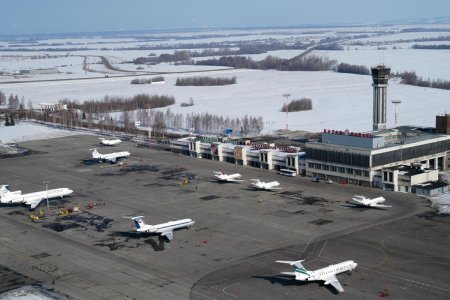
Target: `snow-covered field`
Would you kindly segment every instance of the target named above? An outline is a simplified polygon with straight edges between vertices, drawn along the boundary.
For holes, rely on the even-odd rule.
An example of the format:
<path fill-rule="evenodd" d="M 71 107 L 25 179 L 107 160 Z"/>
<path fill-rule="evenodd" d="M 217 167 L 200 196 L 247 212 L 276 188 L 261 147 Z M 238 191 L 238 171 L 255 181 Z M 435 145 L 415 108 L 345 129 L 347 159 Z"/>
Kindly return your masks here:
<path fill-rule="evenodd" d="M 71 135 L 76 135 L 77 133 L 72 131 L 56 129 L 41 125 L 39 125 L 27 122 L 17 122 L 15 126 L 4 126 L 4 124 L 0 124 L 0 146 L 10 143 L 16 143 L 25 141 L 38 140 L 61 137 Z"/>
<path fill-rule="evenodd" d="M 182 74 L 163 74 L 167 83 L 156 85 L 130 85 L 131 77 L 113 77 L 117 75 L 130 75 L 129 72 L 112 71 L 97 63 L 99 54 L 106 57 L 118 68 L 135 72 L 136 77 L 145 77 L 137 72 L 135 65 L 120 63 L 151 54 L 173 53 L 174 49 L 168 50 L 120 50 L 124 47 L 144 45 L 204 43 L 209 42 L 265 41 L 269 40 L 286 42 L 309 41 L 338 36 L 343 39 L 364 34 L 370 37 L 356 39 L 367 44 L 360 46 L 353 46 L 350 39 L 343 42 L 344 51 L 313 51 L 312 54 L 321 55 L 346 63 L 370 66 L 384 64 L 391 68 L 392 72 L 413 71 L 424 78 L 450 80 L 450 50 L 420 50 L 410 49 L 411 44 L 400 41 L 422 38 L 431 38 L 450 35 L 450 25 L 438 24 L 435 32 L 400 32 L 409 26 L 376 27 L 283 29 L 212 31 L 206 33 L 222 35 L 218 37 L 197 38 L 194 32 L 173 33 L 174 39 L 167 39 L 170 34 L 161 34 L 162 40 L 154 41 L 121 37 L 104 39 L 100 37 L 68 40 L 63 39 L 42 41 L 46 43 L 66 43 L 65 47 L 88 47 L 96 50 L 75 51 L 68 56 L 42 59 L 32 59 L 32 55 L 65 55 L 60 52 L 0 52 L 0 71 L 52 67 L 58 67 L 60 74 L 32 75 L 24 79 L 31 81 L 26 83 L 0 83 L 0 90 L 7 95 L 11 93 L 32 101 L 35 107 L 41 102 L 55 102 L 64 98 L 76 100 L 99 99 L 106 95 L 115 96 L 133 96 L 140 93 L 173 95 L 178 103 L 170 107 L 172 112 L 195 113 L 207 112 L 224 116 L 237 117 L 246 115 L 263 116 L 265 123 L 265 132 L 285 128 L 286 114 L 279 111 L 285 101 L 283 94 L 291 94 L 290 99 L 311 98 L 313 102 L 313 111 L 289 113 L 287 117 L 290 130 L 321 131 L 325 128 L 347 129 L 357 131 L 372 130 L 372 96 L 371 77 L 330 72 L 293 72 L 242 70 L 231 70 L 217 71 L 220 67 L 162 64 L 142 67 L 144 72 L 193 72 Z M 399 125 L 408 124 L 433 127 L 436 115 L 450 112 L 450 91 L 410 86 L 400 84 L 392 78 L 388 90 L 388 126 L 394 126 L 394 109 L 390 101 L 397 98 L 403 101 L 399 108 Z M 178 87 L 174 85 L 178 76 L 237 76 L 237 85 L 205 87 Z M 249 56 L 256 60 L 264 59 L 268 54 L 288 59 L 299 54 L 303 50 L 278 50 Z M 32 82 L 37 80 L 100 77 L 93 79 L 50 82 Z M 89 56 L 90 68 L 97 72 L 82 71 L 82 56 Z M 378 45 L 374 46 L 369 43 L 386 41 L 386 50 L 377 50 Z M 188 101 L 192 96 L 195 106 L 181 108 L 180 103 Z M 19 80 L 11 77 L 0 76 L 0 82 Z M 422 43 L 433 44 L 449 43 L 437 41 Z M 116 49 L 102 51 L 102 46 Z M 0 45 L 6 47 L 9 43 L 2 41 Z M 176 40 L 177 35 L 188 38 Z M 430 25 L 419 26 L 414 26 L 434 28 Z M 104 78 L 105 73 L 110 74 L 109 78 Z M 35 45 L 44 48 L 51 46 Z"/>
<path fill-rule="evenodd" d="M 57 294 L 54 292 L 48 291 L 44 289 L 33 286 L 27 285 L 0 294 L 0 300 L 50 300 L 63 299 L 67 299 L 67 297 Z"/>

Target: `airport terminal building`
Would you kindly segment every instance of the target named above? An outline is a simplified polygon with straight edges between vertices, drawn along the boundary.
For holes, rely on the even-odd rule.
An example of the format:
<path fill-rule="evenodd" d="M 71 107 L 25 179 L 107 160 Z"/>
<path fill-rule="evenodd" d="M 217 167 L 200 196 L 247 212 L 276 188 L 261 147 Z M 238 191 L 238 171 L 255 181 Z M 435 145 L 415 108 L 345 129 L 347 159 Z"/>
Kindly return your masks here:
<path fill-rule="evenodd" d="M 403 168 L 419 163 L 419 169 L 425 173 L 434 173 L 421 181 L 430 181 L 437 180 L 438 170 L 446 170 L 448 166 L 448 152 L 450 148 L 450 135 L 428 133 L 414 127 L 402 127 L 395 129 L 386 129 L 369 133 L 364 133 L 345 132 L 333 130 L 324 130 L 321 142 L 311 142 L 306 144 L 306 175 L 327 178 L 344 183 L 350 183 L 365 186 L 371 186 L 399 191 L 411 192 L 411 188 L 414 184 L 414 180 L 402 180 L 404 184 L 394 181 L 395 176 L 388 174 L 393 174 L 394 170 Z"/>
<path fill-rule="evenodd" d="M 261 144 L 252 143 L 247 140 L 232 140 L 213 138 L 203 138 L 189 137 L 179 139 L 171 142 L 171 151 L 177 153 L 194 157 L 226 162 L 246 166 L 250 166 L 270 170 L 277 170 L 286 169 L 295 171 L 296 174 L 304 174 L 306 166 L 305 157 L 305 153 L 301 151 L 299 147 L 276 147 L 275 144 L 269 144 L 265 143 Z"/>
<path fill-rule="evenodd" d="M 321 141 L 306 143 L 306 175 L 322 177 L 344 183 L 349 183 L 364 186 L 372 186 L 395 191 L 408 192 L 415 192 L 423 185 L 438 181 L 439 170 L 447 170 L 450 163 L 449 159 L 450 145 L 450 115 L 436 116 L 436 128 L 425 128 L 406 126 L 390 129 L 386 127 L 387 89 L 390 69 L 382 65 L 372 68 L 373 90 L 373 131 L 364 133 L 324 129 Z M 428 192 L 445 192 L 446 186 L 438 187 Z M 393 103 L 400 102 L 394 99 Z"/>

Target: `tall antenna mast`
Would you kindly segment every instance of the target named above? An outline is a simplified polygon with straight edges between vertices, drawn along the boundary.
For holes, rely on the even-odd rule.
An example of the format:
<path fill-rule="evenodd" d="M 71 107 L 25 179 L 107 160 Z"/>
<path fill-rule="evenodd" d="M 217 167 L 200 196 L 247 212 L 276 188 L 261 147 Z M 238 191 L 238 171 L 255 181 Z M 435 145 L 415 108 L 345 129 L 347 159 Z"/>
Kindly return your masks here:
<path fill-rule="evenodd" d="M 288 133 L 288 99 L 291 95 L 287 93 L 282 95 L 284 96 L 282 97 L 285 97 L 285 107 L 286 117 L 285 130 L 286 136 Z"/>
<path fill-rule="evenodd" d="M 403 102 L 400 100 L 392 100 L 391 103 L 393 103 L 395 106 L 395 127 L 397 127 L 398 115 L 397 107 L 398 105 L 399 104 Z"/>
<path fill-rule="evenodd" d="M 147 114 L 148 137 L 148 146 L 150 149 L 151 145 L 151 129 L 152 131 L 151 122 L 151 116 L 152 104 L 148 104 L 146 105 L 147 111 L 148 116 Z"/>

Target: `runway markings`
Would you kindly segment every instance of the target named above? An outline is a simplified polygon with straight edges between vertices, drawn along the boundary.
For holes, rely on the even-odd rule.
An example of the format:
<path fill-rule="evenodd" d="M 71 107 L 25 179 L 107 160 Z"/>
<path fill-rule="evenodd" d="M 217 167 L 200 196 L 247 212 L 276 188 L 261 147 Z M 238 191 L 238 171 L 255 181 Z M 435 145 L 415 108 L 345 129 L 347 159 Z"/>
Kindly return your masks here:
<path fill-rule="evenodd" d="M 223 288 L 222 291 L 225 295 L 230 296 L 234 298 L 238 298 L 238 296 L 236 296 L 226 291 L 227 288 L 228 290 L 228 288 L 236 286 L 241 284 L 239 281 L 238 283 L 232 284 L 228 286 Z"/>

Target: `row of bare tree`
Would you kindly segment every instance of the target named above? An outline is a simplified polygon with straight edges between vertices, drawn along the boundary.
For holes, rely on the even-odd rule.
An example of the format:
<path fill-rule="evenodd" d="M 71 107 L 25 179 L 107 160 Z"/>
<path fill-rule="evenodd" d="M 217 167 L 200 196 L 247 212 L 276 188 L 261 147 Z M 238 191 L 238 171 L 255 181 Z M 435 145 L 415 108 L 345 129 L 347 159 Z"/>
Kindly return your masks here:
<path fill-rule="evenodd" d="M 407 72 L 397 73 L 394 75 L 401 78 L 401 83 L 410 85 L 433 88 L 450 90 L 450 81 L 440 80 L 432 80 L 428 79 L 426 80 L 419 76 L 413 71 L 405 71 Z"/>
<path fill-rule="evenodd" d="M 168 128 L 176 130 L 183 129 L 191 130 L 196 133 L 205 133 L 218 134 L 223 133 L 226 129 L 231 128 L 235 132 L 240 132 L 245 135 L 252 134 L 259 134 L 263 129 L 264 122 L 262 117 L 245 116 L 240 118 L 233 118 L 220 116 L 207 113 L 192 113 L 185 115 L 178 113 L 173 113 L 169 108 L 165 111 L 167 112 L 151 110 L 137 110 L 135 117 L 129 115 L 120 119 L 124 121 L 124 126 L 128 127 L 130 123 L 134 123 L 134 121 L 129 121 L 127 125 L 126 121 L 131 119 L 139 121 L 142 126 L 146 126 L 151 125 L 153 131 L 158 135 L 163 135 Z"/>
<path fill-rule="evenodd" d="M 101 100 L 96 99 L 90 100 L 80 103 L 76 100 L 64 99 L 58 101 L 62 104 L 66 104 L 69 109 L 80 109 L 81 111 L 93 113 L 102 113 L 120 111 L 129 111 L 147 108 L 157 108 L 164 107 L 175 104 L 175 99 L 173 96 L 163 95 L 159 95 L 139 94 L 132 97 L 104 96 Z"/>
<path fill-rule="evenodd" d="M 218 59 L 201 60 L 196 62 L 197 65 L 203 65 L 224 66 L 238 68 L 259 69 L 264 70 L 273 69 L 283 71 L 318 71 L 331 70 L 337 64 L 337 60 L 331 60 L 327 57 L 321 57 L 313 55 L 303 56 L 297 56 L 290 59 L 284 59 L 269 55 L 264 60 L 256 61 L 249 57 L 237 56 L 225 56 Z"/>
<path fill-rule="evenodd" d="M 284 112 L 288 111 L 289 112 L 304 111 L 308 110 L 312 110 L 312 100 L 309 98 L 303 98 L 296 100 L 292 100 L 291 102 L 286 105 L 286 104 L 283 105 L 281 111 Z"/>
<path fill-rule="evenodd" d="M 236 78 L 235 76 L 227 78 L 228 77 L 215 77 L 202 76 L 198 77 L 193 77 L 177 78 L 175 86 L 218 86 L 225 85 L 236 84 Z"/>

